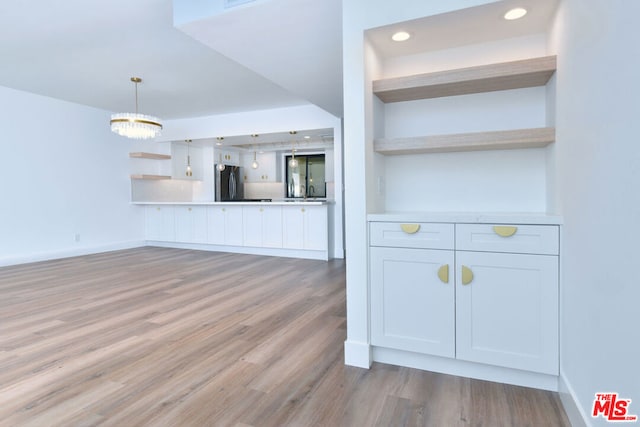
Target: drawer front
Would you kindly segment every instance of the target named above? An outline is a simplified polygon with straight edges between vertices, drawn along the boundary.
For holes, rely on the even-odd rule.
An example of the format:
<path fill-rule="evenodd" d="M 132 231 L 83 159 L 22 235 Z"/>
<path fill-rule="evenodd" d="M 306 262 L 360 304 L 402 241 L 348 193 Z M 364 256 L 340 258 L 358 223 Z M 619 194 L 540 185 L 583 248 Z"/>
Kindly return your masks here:
<path fill-rule="evenodd" d="M 500 224 L 456 224 L 456 249 L 461 250 L 514 253 L 533 254 L 558 255 L 559 251 L 559 227 L 551 225 L 522 225 Z"/>
<path fill-rule="evenodd" d="M 454 249 L 454 224 L 430 223 L 409 223 L 387 222 L 370 222 L 370 246 L 414 248 L 439 249 Z"/>

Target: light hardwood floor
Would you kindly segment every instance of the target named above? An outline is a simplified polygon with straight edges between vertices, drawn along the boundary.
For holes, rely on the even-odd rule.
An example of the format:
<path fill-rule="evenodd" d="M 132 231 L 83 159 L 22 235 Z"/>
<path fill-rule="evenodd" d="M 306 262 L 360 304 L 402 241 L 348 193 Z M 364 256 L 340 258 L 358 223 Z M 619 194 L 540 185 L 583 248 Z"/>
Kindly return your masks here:
<path fill-rule="evenodd" d="M 569 426 L 568 421 L 554 393 L 378 364 L 367 370 L 343 365 L 343 343 L 345 339 L 345 269 L 343 261 L 314 261 L 158 248 L 143 248 L 4 268 L 0 269 L 0 426 L 465 426 Z"/>

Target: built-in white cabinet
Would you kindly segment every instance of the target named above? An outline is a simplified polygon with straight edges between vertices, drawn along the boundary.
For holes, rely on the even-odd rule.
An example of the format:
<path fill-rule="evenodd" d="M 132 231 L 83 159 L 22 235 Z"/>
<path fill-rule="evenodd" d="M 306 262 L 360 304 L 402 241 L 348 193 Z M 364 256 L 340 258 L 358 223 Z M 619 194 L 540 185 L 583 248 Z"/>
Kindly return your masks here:
<path fill-rule="evenodd" d="M 453 275 L 454 253 L 450 250 L 440 250 L 376 247 L 372 247 L 370 252 L 371 270 L 371 343 L 375 345 L 447 357 L 455 357 L 455 286 Z"/>
<path fill-rule="evenodd" d="M 317 206 L 297 206 L 284 206 L 282 210 L 283 218 L 283 243 L 284 247 L 291 249 L 320 250 L 325 251 L 328 247 L 328 232 L 327 209 L 325 205 Z"/>
<path fill-rule="evenodd" d="M 558 275 L 559 231 L 556 225 L 455 224 L 425 223 L 370 222 L 371 344 L 377 346 L 558 376 Z"/>
<path fill-rule="evenodd" d="M 283 243 L 282 212 L 282 207 L 278 206 L 256 205 L 256 206 L 243 206 L 243 242 L 244 246 L 276 248 L 283 248 Z"/>
<path fill-rule="evenodd" d="M 173 206 L 147 206 L 145 210 L 145 234 L 146 240 L 155 241 L 166 241 L 170 242 L 175 241 L 175 210 Z"/>
<path fill-rule="evenodd" d="M 206 243 L 208 238 L 207 233 L 207 212 L 205 207 L 201 206 L 175 206 L 175 239 L 177 242 L 192 243 Z"/>
<path fill-rule="evenodd" d="M 224 205 L 222 206 L 213 206 L 207 207 L 207 225 L 208 243 L 219 245 L 243 246 L 243 214 L 241 206 L 232 206 Z"/>

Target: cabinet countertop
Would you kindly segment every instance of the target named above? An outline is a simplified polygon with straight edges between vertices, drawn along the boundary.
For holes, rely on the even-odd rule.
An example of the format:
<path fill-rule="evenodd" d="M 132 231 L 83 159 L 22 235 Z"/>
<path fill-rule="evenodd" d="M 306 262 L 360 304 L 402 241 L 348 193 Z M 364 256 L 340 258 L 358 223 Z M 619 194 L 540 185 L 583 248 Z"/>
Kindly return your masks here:
<path fill-rule="evenodd" d="M 294 205 L 292 206 L 301 205 L 325 205 L 333 203 L 333 201 L 327 200 L 311 200 L 303 201 L 305 200 L 287 201 L 276 200 L 268 202 L 261 202 L 257 201 L 249 202 L 226 202 L 204 201 L 176 202 L 155 202 L 149 201 L 145 202 L 139 201 L 130 203 L 134 205 L 175 205 L 198 206 L 215 206 L 219 205 L 234 206 L 257 205 L 262 205 L 267 206 L 272 205 L 283 206 Z"/>
<path fill-rule="evenodd" d="M 498 212 L 395 212 L 373 213 L 367 215 L 368 221 L 414 222 L 468 223 L 490 223 L 513 224 L 557 225 L 561 225 L 563 222 L 562 216 L 542 213 Z"/>

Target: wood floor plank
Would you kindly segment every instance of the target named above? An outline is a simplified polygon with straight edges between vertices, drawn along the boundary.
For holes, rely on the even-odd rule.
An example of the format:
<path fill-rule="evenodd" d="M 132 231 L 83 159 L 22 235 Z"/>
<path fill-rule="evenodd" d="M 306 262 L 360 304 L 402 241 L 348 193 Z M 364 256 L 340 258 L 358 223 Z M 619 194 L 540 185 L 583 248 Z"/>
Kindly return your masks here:
<path fill-rule="evenodd" d="M 342 260 L 320 261 L 149 247 L 0 268 L 0 426 L 236 426 L 241 427 L 298 426 L 498 426 L 502 425 L 569 426 L 557 394 L 375 363 L 369 371 L 344 365 L 343 344 L 346 337 L 345 298 L 345 266 Z"/>

